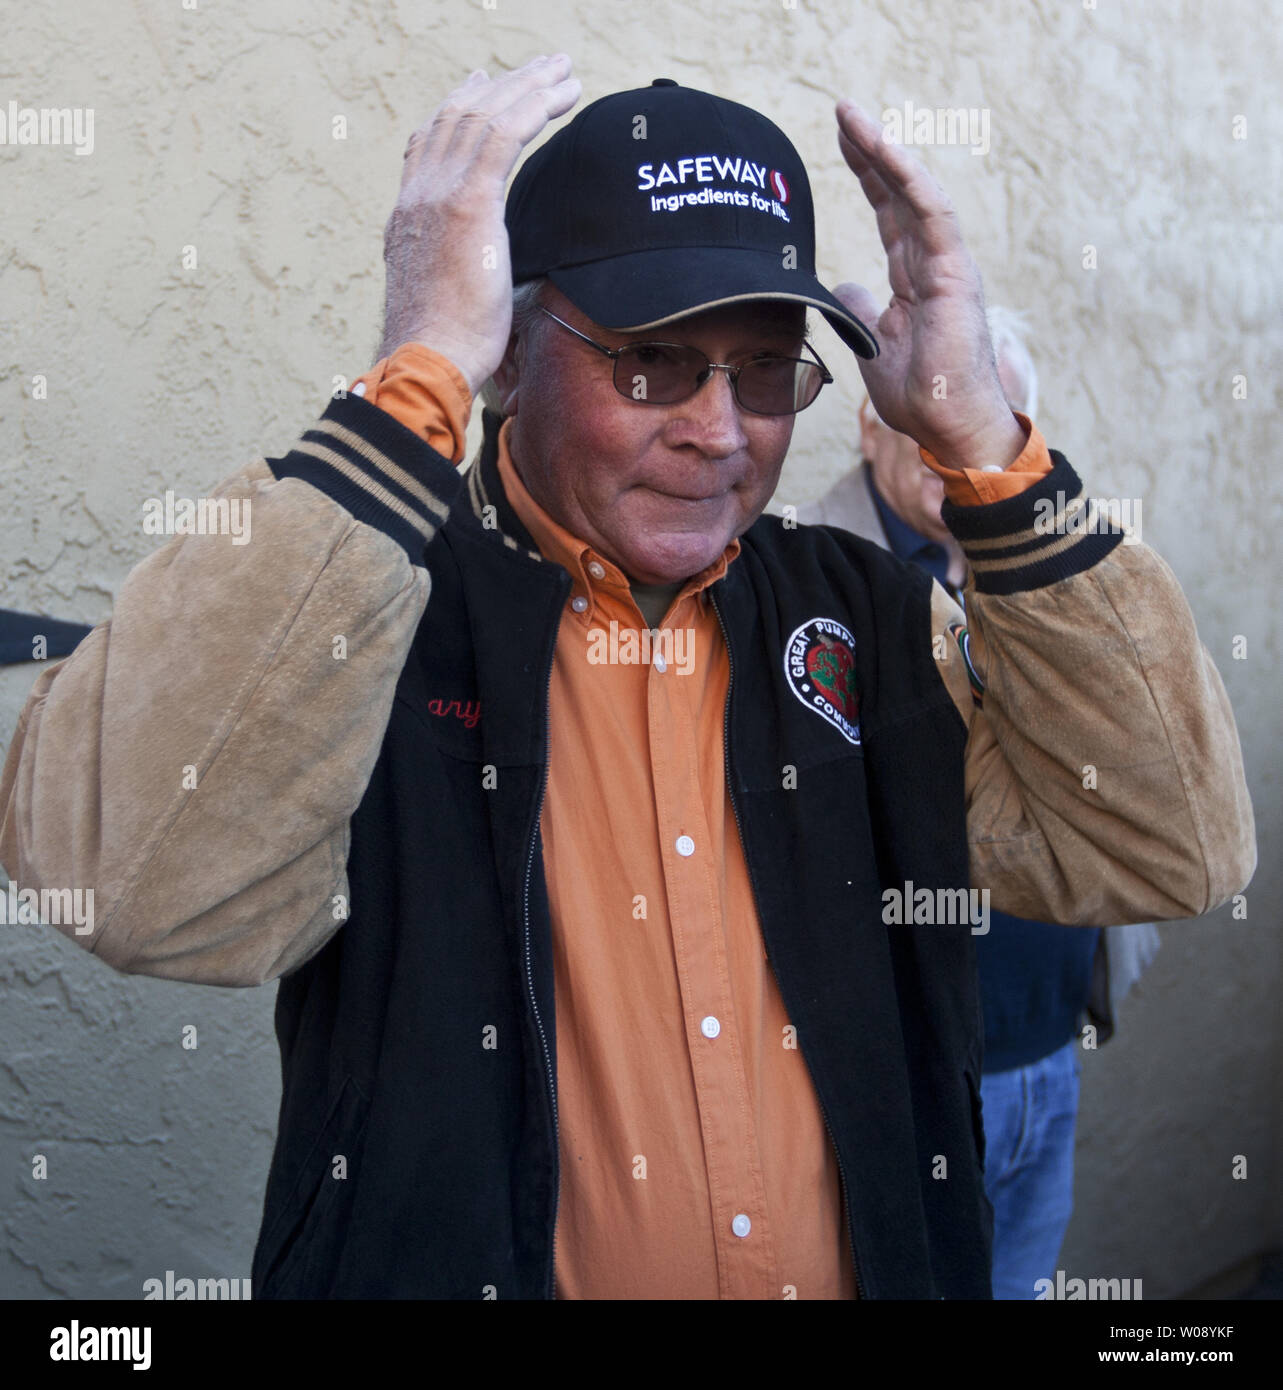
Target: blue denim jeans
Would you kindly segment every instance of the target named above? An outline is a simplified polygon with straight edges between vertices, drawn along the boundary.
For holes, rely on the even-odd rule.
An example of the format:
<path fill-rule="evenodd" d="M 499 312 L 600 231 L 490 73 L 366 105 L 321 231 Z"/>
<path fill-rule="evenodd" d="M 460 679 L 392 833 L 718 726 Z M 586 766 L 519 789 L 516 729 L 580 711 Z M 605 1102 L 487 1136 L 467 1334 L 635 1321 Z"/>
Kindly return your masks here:
<path fill-rule="evenodd" d="M 994 1233 L 992 1287 L 995 1300 L 1035 1299 L 1035 1281 L 1055 1276 L 1056 1263 L 1072 1209 L 1073 1147 L 1079 1096 L 1080 1063 L 1076 1039 L 1027 1067 L 981 1075 L 981 1091 L 986 1148 L 984 1187 L 994 1209 Z"/>

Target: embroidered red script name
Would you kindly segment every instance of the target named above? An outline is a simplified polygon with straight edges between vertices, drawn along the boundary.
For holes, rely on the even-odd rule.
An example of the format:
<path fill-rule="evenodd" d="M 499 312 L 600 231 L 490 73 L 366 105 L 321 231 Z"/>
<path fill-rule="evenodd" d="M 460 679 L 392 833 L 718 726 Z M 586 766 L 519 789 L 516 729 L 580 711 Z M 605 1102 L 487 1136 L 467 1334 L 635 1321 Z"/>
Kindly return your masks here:
<path fill-rule="evenodd" d="M 452 716 L 461 720 L 469 730 L 474 728 L 479 721 L 481 712 L 480 701 L 469 701 L 433 699 L 428 704 L 429 711 L 433 716 L 444 717 Z"/>

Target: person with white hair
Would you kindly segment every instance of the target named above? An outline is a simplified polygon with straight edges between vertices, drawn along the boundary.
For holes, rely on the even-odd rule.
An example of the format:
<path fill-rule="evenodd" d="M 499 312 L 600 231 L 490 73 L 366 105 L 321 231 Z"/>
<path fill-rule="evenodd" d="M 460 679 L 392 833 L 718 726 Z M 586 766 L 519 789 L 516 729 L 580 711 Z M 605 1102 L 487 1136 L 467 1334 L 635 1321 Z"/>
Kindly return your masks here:
<path fill-rule="evenodd" d="M 1038 1281 L 1052 1275 L 1072 1210 L 1073 1154 L 1079 1094 L 1079 1031 L 1084 1017 L 1090 1020 L 1081 1033 L 1091 1046 L 1108 1039 L 1114 1030 L 1114 1006 L 1151 960 L 1159 939 L 1152 923 L 1085 930 L 994 912 L 976 945 L 984 1018 L 984 1058 L 981 1088 L 986 1145 L 985 1192 L 994 1208 L 993 1293 L 996 1299 L 1035 1299 Z M 966 568 L 961 547 L 941 519 L 942 483 L 920 459 L 917 443 L 883 423 L 866 398 L 860 412 L 862 460 L 816 506 L 799 510 L 802 522 L 836 525 L 871 540 L 932 574 L 961 600 Z M 1000 305 L 985 309 L 1000 381 L 1012 409 L 1032 418 L 1038 406 L 1038 372 L 1026 344 L 1027 324 L 1022 314 Z"/>
<path fill-rule="evenodd" d="M 885 424 L 867 396 L 859 409 L 860 462 L 816 503 L 799 509 L 798 519 L 805 523 L 834 525 L 874 541 L 905 559 L 918 562 L 957 598 L 967 574 L 961 546 L 942 519 L 940 510 L 945 497 L 943 479 L 922 462 L 916 441 Z M 1039 406 L 1037 372 L 1022 335 L 1027 329 L 1020 313 L 996 305 L 985 310 L 1002 389 L 1014 410 L 1032 420 Z M 914 533 L 914 537 L 899 534 L 897 523 Z"/>

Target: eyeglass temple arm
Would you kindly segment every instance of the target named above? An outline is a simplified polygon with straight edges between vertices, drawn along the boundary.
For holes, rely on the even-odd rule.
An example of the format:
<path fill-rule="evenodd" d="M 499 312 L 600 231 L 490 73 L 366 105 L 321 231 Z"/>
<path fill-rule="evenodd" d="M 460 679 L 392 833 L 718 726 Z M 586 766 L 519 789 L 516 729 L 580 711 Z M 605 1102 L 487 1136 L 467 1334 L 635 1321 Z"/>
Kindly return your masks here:
<path fill-rule="evenodd" d="M 610 349 L 590 338 L 554 314 L 540 304 L 539 309 L 548 316 L 586 343 L 605 355 L 613 359 L 619 356 L 623 349 Z"/>
<path fill-rule="evenodd" d="M 617 358 L 625 349 L 610 349 L 588 337 L 541 305 L 539 310 L 603 354 L 613 359 Z M 823 384 L 830 384 L 834 383 L 834 377 L 812 345 L 804 340 L 803 346 L 812 353 L 823 375 Z"/>
<path fill-rule="evenodd" d="M 832 384 L 835 380 L 832 374 L 809 341 L 804 340 L 803 345 L 814 356 L 816 363 L 820 368 L 822 373 L 822 384 Z"/>

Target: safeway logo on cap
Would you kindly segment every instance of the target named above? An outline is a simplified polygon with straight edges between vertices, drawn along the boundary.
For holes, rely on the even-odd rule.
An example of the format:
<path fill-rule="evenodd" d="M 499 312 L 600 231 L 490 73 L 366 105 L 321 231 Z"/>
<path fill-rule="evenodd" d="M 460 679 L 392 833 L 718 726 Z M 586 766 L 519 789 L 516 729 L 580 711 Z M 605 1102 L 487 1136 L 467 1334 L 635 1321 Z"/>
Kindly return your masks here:
<path fill-rule="evenodd" d="M 787 201 L 787 188 L 779 171 L 769 171 L 766 166 L 742 157 L 733 158 L 716 155 L 704 155 L 677 159 L 674 163 L 664 162 L 657 167 L 651 162 L 638 166 L 638 192 L 670 184 L 683 185 L 690 181 L 701 183 L 735 182 L 768 191 L 768 171 L 772 187 L 780 201 Z M 785 197 L 780 197 L 779 188 L 785 188 Z"/>
<path fill-rule="evenodd" d="M 681 158 L 670 162 L 640 164 L 637 168 L 637 191 L 651 192 L 650 212 L 676 212 L 684 207 L 717 204 L 751 208 L 756 211 L 769 213 L 786 222 L 791 220 L 785 206 L 789 198 L 789 186 L 782 173 L 743 157 L 704 155 Z M 688 183 L 723 185 L 719 189 L 704 188 L 696 192 L 660 193 L 651 191 L 671 185 L 682 187 Z"/>

